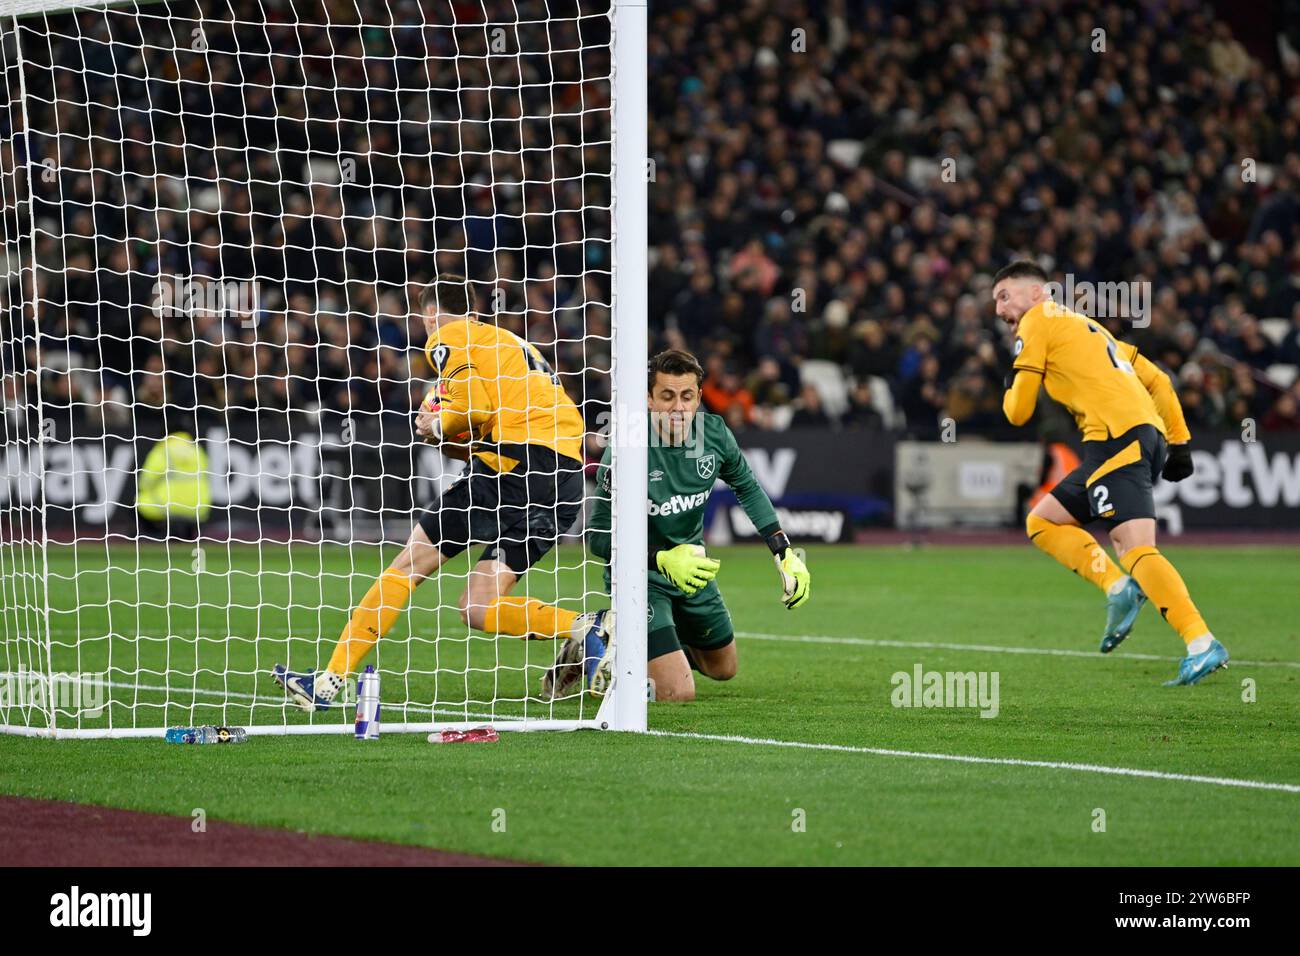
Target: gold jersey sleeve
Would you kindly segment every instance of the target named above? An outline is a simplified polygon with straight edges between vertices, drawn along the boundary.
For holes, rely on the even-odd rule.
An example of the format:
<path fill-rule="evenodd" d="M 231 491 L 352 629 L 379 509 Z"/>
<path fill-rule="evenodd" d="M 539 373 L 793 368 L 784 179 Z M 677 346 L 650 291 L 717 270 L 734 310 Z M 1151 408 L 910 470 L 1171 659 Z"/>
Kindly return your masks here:
<path fill-rule="evenodd" d="M 426 343 L 426 357 L 440 383 L 444 434 L 472 431 L 476 440 L 501 446 L 501 453 L 482 451 L 474 453 L 493 469 L 510 472 L 519 462 L 507 454 L 510 446 L 538 445 L 581 462 L 584 425 L 581 415 L 537 348 L 507 330 L 471 319 L 443 324 Z"/>
<path fill-rule="evenodd" d="M 1014 368 L 1040 372 L 1048 395 L 1071 412 L 1086 441 L 1117 437 L 1140 424 L 1152 424 L 1164 435 L 1167 428 L 1146 385 L 1134 369 L 1137 347 L 1117 341 L 1101 324 L 1049 301 L 1036 305 L 1021 319 L 1015 349 Z"/>

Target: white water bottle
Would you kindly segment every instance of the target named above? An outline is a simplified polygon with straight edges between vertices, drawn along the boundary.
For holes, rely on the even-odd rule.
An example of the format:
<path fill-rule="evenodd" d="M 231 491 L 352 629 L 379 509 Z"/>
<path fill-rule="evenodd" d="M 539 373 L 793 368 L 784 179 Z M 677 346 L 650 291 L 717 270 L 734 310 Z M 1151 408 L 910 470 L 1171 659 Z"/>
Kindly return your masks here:
<path fill-rule="evenodd" d="M 364 672 L 358 678 L 354 734 L 355 738 L 361 740 L 378 740 L 380 733 L 380 681 L 379 674 L 375 672 L 373 665 L 367 665 Z"/>

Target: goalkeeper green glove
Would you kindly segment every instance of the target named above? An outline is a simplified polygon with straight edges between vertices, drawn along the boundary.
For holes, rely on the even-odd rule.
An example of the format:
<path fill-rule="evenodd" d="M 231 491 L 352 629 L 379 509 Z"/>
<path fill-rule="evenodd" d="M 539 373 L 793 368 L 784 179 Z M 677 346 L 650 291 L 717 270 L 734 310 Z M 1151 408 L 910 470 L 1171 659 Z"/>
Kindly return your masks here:
<path fill-rule="evenodd" d="M 706 557 L 703 546 L 684 543 L 667 550 L 658 551 L 654 556 L 654 566 L 675 586 L 689 596 L 694 594 L 715 578 L 721 562 Z"/>
<path fill-rule="evenodd" d="M 765 539 L 774 556 L 774 560 L 781 578 L 783 591 L 782 601 L 788 609 L 793 609 L 806 602 L 810 593 L 810 574 L 802 559 L 790 546 L 788 536 L 779 531 Z"/>

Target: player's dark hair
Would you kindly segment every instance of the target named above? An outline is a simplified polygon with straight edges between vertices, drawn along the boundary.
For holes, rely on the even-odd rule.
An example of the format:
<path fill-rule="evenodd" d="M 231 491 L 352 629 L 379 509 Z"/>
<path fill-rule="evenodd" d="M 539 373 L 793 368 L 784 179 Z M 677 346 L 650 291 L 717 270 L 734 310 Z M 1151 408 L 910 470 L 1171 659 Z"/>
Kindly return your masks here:
<path fill-rule="evenodd" d="M 1012 279 L 1031 278 L 1047 282 L 1049 278 L 1048 273 L 1034 261 L 1027 259 L 1020 259 L 1010 263 L 997 272 L 993 281 L 994 287 L 1003 280 Z"/>
<path fill-rule="evenodd" d="M 468 282 L 464 277 L 456 275 L 443 275 L 427 285 L 421 294 L 420 301 L 421 313 L 427 312 L 431 307 L 436 306 L 438 311 L 446 315 L 463 316 L 470 316 L 470 288 Z"/>
<path fill-rule="evenodd" d="M 702 384 L 705 374 L 704 370 L 693 354 L 682 350 L 670 349 L 661 352 L 653 356 L 648 362 L 648 390 L 653 389 L 657 374 L 674 375 L 694 374 L 698 385 Z"/>

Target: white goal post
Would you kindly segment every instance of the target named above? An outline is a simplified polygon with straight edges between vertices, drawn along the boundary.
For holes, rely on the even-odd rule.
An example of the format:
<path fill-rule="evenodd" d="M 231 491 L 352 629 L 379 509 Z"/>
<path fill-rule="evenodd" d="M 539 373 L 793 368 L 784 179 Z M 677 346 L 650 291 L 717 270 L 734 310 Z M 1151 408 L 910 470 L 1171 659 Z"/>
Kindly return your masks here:
<path fill-rule="evenodd" d="M 474 314 L 528 341 L 584 417 L 585 493 L 582 514 L 510 592 L 564 613 L 615 610 L 613 687 L 600 699 L 579 690 L 549 701 L 538 690 L 560 643 L 472 629 L 459 604 L 472 566 L 492 541 L 472 545 L 423 583 L 366 660 L 380 673 L 382 732 L 428 732 L 490 725 L 500 730 L 646 729 L 647 10 L 645 0 L 264 0 L 0 1 L 0 268 L 0 733 L 63 738 L 158 737 L 173 726 L 244 726 L 250 734 L 351 733 L 356 675 L 330 710 L 302 712 L 269 677 L 272 664 L 321 671 L 354 608 L 464 467 L 414 435 L 414 413 L 435 379 L 425 359 L 418 295 L 439 276 L 466 275 Z M 584 549 L 583 530 L 595 496 L 594 468 L 610 445 L 612 552 L 609 570 Z"/>

